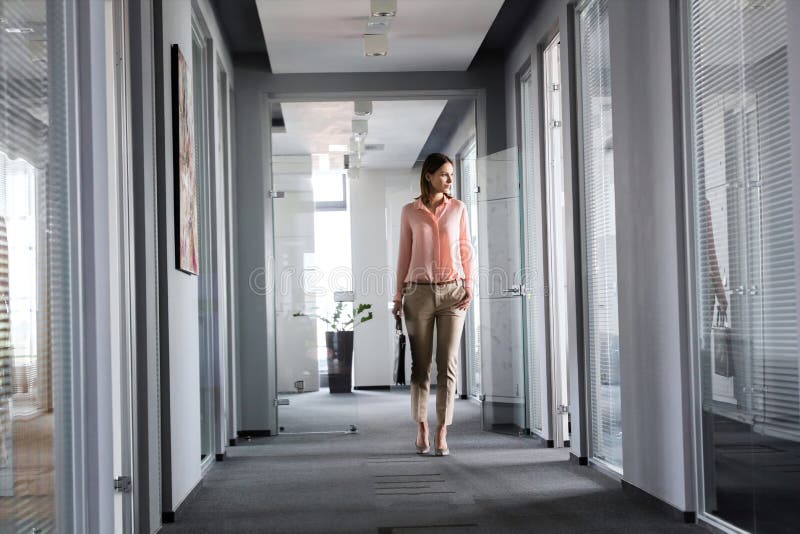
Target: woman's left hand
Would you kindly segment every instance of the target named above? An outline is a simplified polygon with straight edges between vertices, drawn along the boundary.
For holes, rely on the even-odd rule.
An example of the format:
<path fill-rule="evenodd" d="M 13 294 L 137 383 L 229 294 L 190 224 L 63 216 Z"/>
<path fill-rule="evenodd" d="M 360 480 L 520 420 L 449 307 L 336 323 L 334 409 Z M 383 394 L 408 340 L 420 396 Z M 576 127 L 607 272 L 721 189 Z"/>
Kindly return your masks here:
<path fill-rule="evenodd" d="M 464 297 L 454 306 L 458 309 L 463 310 L 467 310 L 472 299 L 472 292 L 470 288 L 465 286 L 465 292 Z"/>

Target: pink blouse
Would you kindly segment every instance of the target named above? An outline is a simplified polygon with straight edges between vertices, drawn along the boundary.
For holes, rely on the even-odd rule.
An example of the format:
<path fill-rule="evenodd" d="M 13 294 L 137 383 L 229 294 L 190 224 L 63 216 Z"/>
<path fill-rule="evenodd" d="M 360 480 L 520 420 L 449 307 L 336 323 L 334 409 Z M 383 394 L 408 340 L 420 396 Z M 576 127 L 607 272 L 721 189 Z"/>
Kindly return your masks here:
<path fill-rule="evenodd" d="M 400 234 L 397 273 L 397 290 L 393 300 L 401 300 L 403 286 L 410 282 L 443 282 L 463 278 L 466 287 L 472 287 L 472 250 L 465 204 L 459 200 L 446 198 L 437 208 L 435 215 L 426 208 L 419 198 L 404 206 L 401 213 Z"/>

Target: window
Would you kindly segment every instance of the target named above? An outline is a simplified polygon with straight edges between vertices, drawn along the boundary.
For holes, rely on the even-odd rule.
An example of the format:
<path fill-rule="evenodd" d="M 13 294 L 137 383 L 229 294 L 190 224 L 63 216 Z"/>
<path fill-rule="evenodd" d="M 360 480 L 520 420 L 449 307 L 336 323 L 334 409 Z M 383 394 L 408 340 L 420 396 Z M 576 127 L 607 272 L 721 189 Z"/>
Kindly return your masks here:
<path fill-rule="evenodd" d="M 705 510 L 744 530 L 764 532 L 788 531 L 796 528 L 800 506 L 800 471 L 788 460 L 800 447 L 800 400 L 798 336 L 798 297 L 796 223 L 797 168 L 792 166 L 792 123 L 798 119 L 790 114 L 790 65 L 799 61 L 790 57 L 787 1 L 690 0 L 688 22 L 690 113 L 691 133 L 688 158 L 691 168 L 695 334 L 694 345 L 701 375 L 701 429 Z"/>
<path fill-rule="evenodd" d="M 578 87 L 581 107 L 582 171 L 584 205 L 585 275 L 588 345 L 587 357 L 588 369 L 588 389 L 590 416 L 590 458 L 617 471 L 622 471 L 622 419 L 621 414 L 619 356 L 615 210 L 610 72 L 608 0 L 592 0 L 582 5 L 577 12 L 578 42 L 580 78 Z"/>
<path fill-rule="evenodd" d="M 537 137 L 535 131 L 538 126 L 535 119 L 536 99 L 532 70 L 528 69 L 520 78 L 520 105 L 523 185 L 524 193 L 524 252 L 525 318 L 525 338 L 526 364 L 528 371 L 527 383 L 528 407 L 528 426 L 536 434 L 547 439 L 543 422 L 543 407 L 548 406 L 546 389 L 542 385 L 542 376 L 546 376 L 546 355 L 544 339 L 544 327 L 543 298 L 541 252 L 541 191 L 539 175 L 535 170 L 535 158 Z"/>
<path fill-rule="evenodd" d="M 478 280 L 480 276 L 475 276 L 473 282 L 473 296 L 474 304 L 470 306 L 466 322 L 466 335 L 468 352 L 467 363 L 467 382 L 468 394 L 476 399 L 482 395 L 481 382 L 482 373 L 481 364 L 480 308 Z M 463 200 L 467 207 L 470 225 L 470 234 L 472 238 L 472 250 L 478 250 L 479 220 L 478 216 L 477 147 L 473 141 L 460 158 L 461 185 L 463 193 Z M 473 261 L 474 272 L 478 274 L 478 258 L 474 254 Z"/>
<path fill-rule="evenodd" d="M 74 322 L 70 264 L 73 248 L 70 212 L 71 186 L 66 123 L 69 98 L 66 81 L 66 61 L 70 54 L 63 31 L 66 3 L 19 0 L 0 0 L 0 531 L 18 532 L 74 530 L 72 511 L 76 495 L 72 469 L 72 445 L 76 433 L 70 422 L 73 408 L 72 353 Z"/>

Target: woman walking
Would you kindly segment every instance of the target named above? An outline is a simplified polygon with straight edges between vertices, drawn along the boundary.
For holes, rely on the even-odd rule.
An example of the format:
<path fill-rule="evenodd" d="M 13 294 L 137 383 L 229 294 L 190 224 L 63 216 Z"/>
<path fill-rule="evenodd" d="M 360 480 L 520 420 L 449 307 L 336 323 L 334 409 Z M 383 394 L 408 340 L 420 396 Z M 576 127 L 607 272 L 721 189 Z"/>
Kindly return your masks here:
<path fill-rule="evenodd" d="M 415 444 L 419 454 L 426 454 L 430 449 L 427 408 L 429 395 L 434 327 L 436 325 L 436 361 L 437 367 L 436 404 L 437 428 L 435 438 L 435 456 L 450 455 L 446 440 L 447 426 L 452 425 L 459 343 L 467 309 L 472 298 L 472 252 L 465 204 L 449 195 L 455 174 L 452 160 L 444 154 L 435 153 L 429 155 L 423 163 L 420 179 L 420 196 L 402 208 L 397 274 L 397 291 L 394 297 L 393 315 L 405 317 L 412 355 L 411 381 L 411 400 L 412 416 L 419 425 Z"/>

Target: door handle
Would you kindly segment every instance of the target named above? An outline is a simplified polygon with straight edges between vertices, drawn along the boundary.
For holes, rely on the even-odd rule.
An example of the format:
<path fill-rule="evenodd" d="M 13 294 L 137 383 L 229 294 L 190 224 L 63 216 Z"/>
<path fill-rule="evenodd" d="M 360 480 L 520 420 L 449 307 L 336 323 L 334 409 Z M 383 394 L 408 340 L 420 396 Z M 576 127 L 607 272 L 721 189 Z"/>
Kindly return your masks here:
<path fill-rule="evenodd" d="M 521 286 L 516 286 L 503 290 L 503 293 L 507 294 L 511 294 L 520 295 L 523 293 L 525 285 L 519 285 Z"/>

